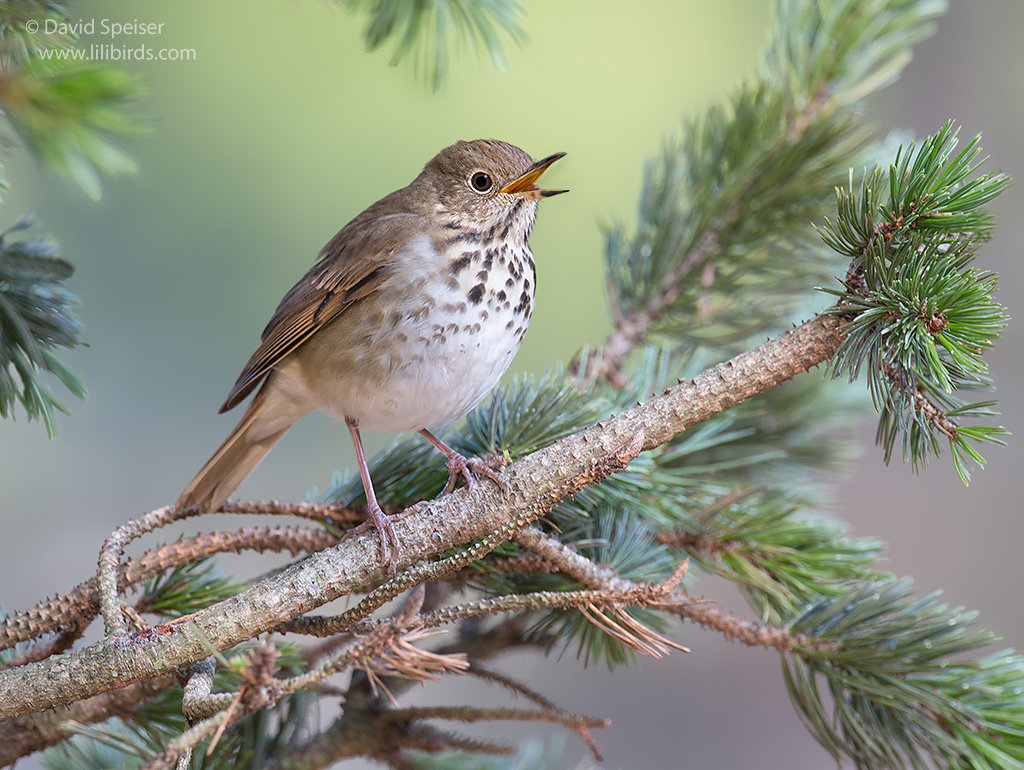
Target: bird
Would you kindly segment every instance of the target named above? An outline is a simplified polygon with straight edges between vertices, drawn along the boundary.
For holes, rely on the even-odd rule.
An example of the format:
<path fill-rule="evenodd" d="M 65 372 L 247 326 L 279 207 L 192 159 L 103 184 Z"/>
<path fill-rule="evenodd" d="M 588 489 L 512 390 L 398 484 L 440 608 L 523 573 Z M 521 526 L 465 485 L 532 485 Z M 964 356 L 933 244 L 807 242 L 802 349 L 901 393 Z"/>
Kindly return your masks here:
<path fill-rule="evenodd" d="M 367 501 L 367 521 L 379 530 L 380 560 L 394 573 L 402 550 L 392 523 L 398 514 L 386 515 L 377 502 L 359 431 L 417 431 L 446 457 L 449 480 L 442 494 L 452 490 L 460 477 L 473 486 L 473 472 L 505 484 L 488 464 L 461 455 L 430 432 L 465 415 L 493 390 L 519 350 L 530 321 L 536 289 L 536 267 L 528 241 L 540 200 L 568 191 L 538 188 L 537 179 L 565 153 L 556 153 L 535 161 L 519 147 L 499 140 L 458 141 L 437 153 L 409 185 L 383 197 L 345 225 L 322 249 L 313 267 L 285 294 L 264 330 L 260 342 L 230 391 L 219 413 L 233 409 L 258 387 L 240 421 L 175 502 L 175 510 L 217 511 L 293 423 L 319 409 L 347 424 Z"/>

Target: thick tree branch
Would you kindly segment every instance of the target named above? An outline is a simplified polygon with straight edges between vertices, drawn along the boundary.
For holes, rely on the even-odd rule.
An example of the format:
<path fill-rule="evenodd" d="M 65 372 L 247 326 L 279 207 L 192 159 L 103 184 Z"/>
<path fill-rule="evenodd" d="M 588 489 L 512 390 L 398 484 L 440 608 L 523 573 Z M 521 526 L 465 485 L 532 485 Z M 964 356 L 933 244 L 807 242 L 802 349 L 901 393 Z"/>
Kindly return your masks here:
<path fill-rule="evenodd" d="M 484 483 L 421 506 L 396 525 L 403 547 L 401 568 L 494 532 L 516 516 L 539 517 L 560 500 L 623 465 L 622 449 L 642 434 L 644 451 L 664 444 L 676 434 L 829 359 L 839 346 L 841 320 L 827 315 L 812 320 L 639 405 L 563 439 L 516 462 L 505 471 L 508 492 Z M 149 630 L 99 642 L 90 647 L 0 673 L 0 718 L 10 718 L 59 706 L 169 672 L 251 638 L 323 604 L 387 577 L 378 557 L 379 537 L 370 531 L 310 557 L 249 587 L 246 591 L 195 614 Z"/>
<path fill-rule="evenodd" d="M 137 683 L 112 692 L 99 695 L 45 713 L 33 714 L 9 720 L 0 725 L 0 767 L 14 764 L 19 758 L 66 740 L 74 734 L 69 724 L 86 725 L 104 721 L 113 716 L 130 716 L 141 703 L 154 696 L 176 682 L 174 676 L 164 676 Z"/>

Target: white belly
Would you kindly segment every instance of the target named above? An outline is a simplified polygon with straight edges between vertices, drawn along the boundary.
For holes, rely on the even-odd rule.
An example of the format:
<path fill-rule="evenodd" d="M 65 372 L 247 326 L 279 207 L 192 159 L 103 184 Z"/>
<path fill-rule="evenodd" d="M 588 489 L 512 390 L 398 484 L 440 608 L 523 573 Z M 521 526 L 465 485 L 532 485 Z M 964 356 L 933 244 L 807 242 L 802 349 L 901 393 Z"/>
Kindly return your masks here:
<path fill-rule="evenodd" d="M 345 310 L 277 368 L 281 384 L 338 419 L 351 418 L 364 430 L 405 431 L 445 425 L 467 413 L 497 385 L 519 348 L 528 326 L 532 305 L 534 273 L 528 251 L 488 261 L 488 271 L 474 267 L 456 273 L 425 264 L 420 272 L 411 269 L 367 298 Z M 486 271 L 485 291 L 472 293 Z"/>
<path fill-rule="evenodd" d="M 360 388 L 330 411 L 337 417 L 350 416 L 358 420 L 360 426 L 369 430 L 403 431 L 445 425 L 470 411 L 497 385 L 519 348 L 520 340 L 500 329 L 481 324 L 477 332 L 472 331 L 472 324 L 458 324 L 459 319 L 452 318 L 446 332 L 432 335 L 419 352 L 400 365 L 391 378 L 368 389 Z"/>

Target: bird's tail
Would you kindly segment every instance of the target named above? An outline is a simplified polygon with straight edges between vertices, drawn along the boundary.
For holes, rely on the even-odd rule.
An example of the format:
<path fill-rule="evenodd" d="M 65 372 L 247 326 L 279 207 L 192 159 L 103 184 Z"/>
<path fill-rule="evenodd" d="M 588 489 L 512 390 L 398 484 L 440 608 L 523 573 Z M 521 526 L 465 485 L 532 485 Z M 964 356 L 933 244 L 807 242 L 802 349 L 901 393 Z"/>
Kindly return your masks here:
<path fill-rule="evenodd" d="M 276 399 L 270 387 L 274 377 L 270 377 L 263 385 L 234 429 L 182 493 L 174 506 L 178 512 L 195 506 L 202 512 L 217 510 L 257 465 L 293 423 L 310 410 L 296 410 L 294 403 L 281 403 L 282 399 Z"/>

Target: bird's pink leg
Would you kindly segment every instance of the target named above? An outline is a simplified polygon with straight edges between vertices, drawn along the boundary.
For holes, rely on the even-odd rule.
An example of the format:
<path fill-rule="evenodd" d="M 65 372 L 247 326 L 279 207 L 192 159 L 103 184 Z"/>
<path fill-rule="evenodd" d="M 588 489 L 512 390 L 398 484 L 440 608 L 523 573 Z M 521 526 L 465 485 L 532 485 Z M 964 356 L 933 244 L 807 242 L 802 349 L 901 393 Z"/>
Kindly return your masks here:
<path fill-rule="evenodd" d="M 377 502 L 363 448 L 357 422 L 347 417 L 344 420 L 349 430 L 355 448 L 359 470 L 367 500 L 367 509 L 369 520 L 349 531 L 356 533 L 364 531 L 371 522 L 379 532 L 380 540 L 380 561 L 389 565 L 389 571 L 394 575 L 397 570 L 397 561 L 401 549 L 392 522 L 402 517 L 401 514 L 390 516 L 384 513 Z"/>

